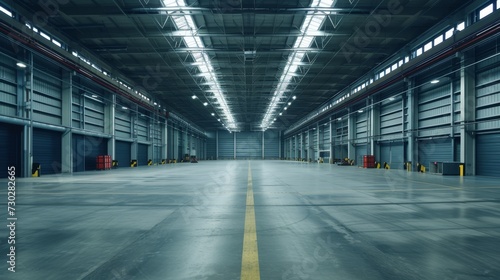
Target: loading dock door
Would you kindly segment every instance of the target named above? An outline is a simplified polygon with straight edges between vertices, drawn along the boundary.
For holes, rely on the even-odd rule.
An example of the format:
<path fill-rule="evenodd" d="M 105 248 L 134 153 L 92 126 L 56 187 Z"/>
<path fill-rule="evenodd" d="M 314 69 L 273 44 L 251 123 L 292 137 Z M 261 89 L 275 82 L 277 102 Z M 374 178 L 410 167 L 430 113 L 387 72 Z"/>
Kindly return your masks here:
<path fill-rule="evenodd" d="M 486 134 L 482 135 L 477 135 L 476 142 L 476 171 L 477 175 L 490 176 L 500 177 L 500 134 Z"/>
<path fill-rule="evenodd" d="M 148 145 L 146 144 L 138 144 L 138 158 L 137 158 L 139 167 L 140 166 L 147 166 L 149 158 L 148 157 Z"/>
<path fill-rule="evenodd" d="M 21 176 L 22 172 L 21 151 L 22 140 L 21 136 L 22 128 L 19 126 L 10 125 L 2 123 L 0 123 L 0 144 L 0 164 L 0 178 L 5 178 L 8 176 L 7 169 L 9 167 L 14 166 L 17 176 Z"/>
<path fill-rule="evenodd" d="M 86 136 L 75 134 L 73 136 L 73 172 L 77 172 L 88 171 L 96 170 L 96 160 L 97 156 L 102 155 L 107 155 L 107 139 L 96 137 Z"/>
<path fill-rule="evenodd" d="M 62 136 L 60 132 L 53 131 L 40 129 L 33 129 L 33 163 L 41 163 L 41 174 L 57 174 L 61 173 L 61 163 L 62 157 L 61 138 Z"/>
<path fill-rule="evenodd" d="M 420 141 L 418 145 L 419 162 L 428 168 L 429 168 L 431 162 L 453 162 L 453 154 L 452 141 L 450 137 L 446 139 L 436 139 L 430 140 Z"/>
<path fill-rule="evenodd" d="M 120 141 L 116 141 L 115 144 L 115 158 L 118 162 L 118 166 L 121 167 L 126 167 L 130 166 L 131 156 L 131 144 L 130 142 Z"/>
<path fill-rule="evenodd" d="M 385 161 L 390 165 L 391 169 L 403 169 L 404 161 L 404 147 L 403 142 L 393 142 L 389 143 L 380 143 L 380 162 L 382 165 Z"/>

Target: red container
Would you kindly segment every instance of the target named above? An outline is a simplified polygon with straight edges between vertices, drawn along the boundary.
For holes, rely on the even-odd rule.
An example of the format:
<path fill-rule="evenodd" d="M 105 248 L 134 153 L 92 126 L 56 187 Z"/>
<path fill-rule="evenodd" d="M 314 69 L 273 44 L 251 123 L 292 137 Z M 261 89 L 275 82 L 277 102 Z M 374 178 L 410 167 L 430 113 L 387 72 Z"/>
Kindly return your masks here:
<path fill-rule="evenodd" d="M 375 168 L 375 157 L 372 155 L 364 155 L 363 158 L 363 167 L 366 168 Z"/>
<path fill-rule="evenodd" d="M 101 155 L 96 158 L 96 169 L 99 170 L 104 170 L 111 169 L 112 164 L 111 157 L 108 155 Z"/>

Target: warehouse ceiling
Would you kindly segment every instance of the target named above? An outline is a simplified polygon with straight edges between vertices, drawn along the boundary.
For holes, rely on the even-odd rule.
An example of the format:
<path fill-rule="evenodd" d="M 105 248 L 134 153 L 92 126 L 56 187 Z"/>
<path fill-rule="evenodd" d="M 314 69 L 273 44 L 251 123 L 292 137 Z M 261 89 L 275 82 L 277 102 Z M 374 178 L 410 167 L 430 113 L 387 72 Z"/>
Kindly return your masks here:
<path fill-rule="evenodd" d="M 393 0 L 320 0 L 198 0 L 76 0 L 42 1 L 14 0 L 6 3 L 27 13 L 24 17 L 36 19 L 37 12 L 50 14 L 46 25 L 57 30 L 117 69 L 138 88 L 142 88 L 171 109 L 207 130 L 228 127 L 235 131 L 261 130 L 271 128 L 285 129 L 379 64 L 468 1 L 430 0 L 423 1 Z"/>

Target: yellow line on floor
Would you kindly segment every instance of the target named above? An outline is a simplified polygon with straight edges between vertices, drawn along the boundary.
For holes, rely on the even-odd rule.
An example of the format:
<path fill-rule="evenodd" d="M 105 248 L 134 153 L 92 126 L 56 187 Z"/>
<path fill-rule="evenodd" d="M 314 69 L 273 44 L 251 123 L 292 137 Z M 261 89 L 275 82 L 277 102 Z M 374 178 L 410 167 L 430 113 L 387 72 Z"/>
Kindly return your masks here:
<path fill-rule="evenodd" d="M 248 177 L 247 193 L 246 202 L 246 207 L 244 231 L 243 248 L 242 257 L 241 280 L 260 280 L 260 272 L 258 256 L 257 236 L 256 227 L 254 203 L 254 199 L 252 177 L 251 167 L 249 162 Z"/>

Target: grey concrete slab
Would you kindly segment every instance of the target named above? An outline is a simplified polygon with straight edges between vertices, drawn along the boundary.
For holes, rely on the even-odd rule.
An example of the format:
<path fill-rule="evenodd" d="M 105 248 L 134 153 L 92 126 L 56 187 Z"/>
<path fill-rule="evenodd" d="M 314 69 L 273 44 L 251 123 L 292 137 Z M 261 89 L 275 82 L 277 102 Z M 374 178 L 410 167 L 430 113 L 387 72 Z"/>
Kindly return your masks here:
<path fill-rule="evenodd" d="M 0 279 L 240 279 L 249 163 L 252 171 L 261 279 L 500 279 L 500 182 L 497 178 L 475 177 L 448 177 L 391 170 L 375 170 L 331 165 L 276 161 L 207 161 L 196 164 L 181 164 L 51 176 L 17 179 L 16 205 L 16 273 L 7 272 L 8 233 L 7 226 L 0 227 L 0 256 L 4 256 L 0 268 Z M 7 224 L 7 181 L 0 179 L 0 220 Z"/>

